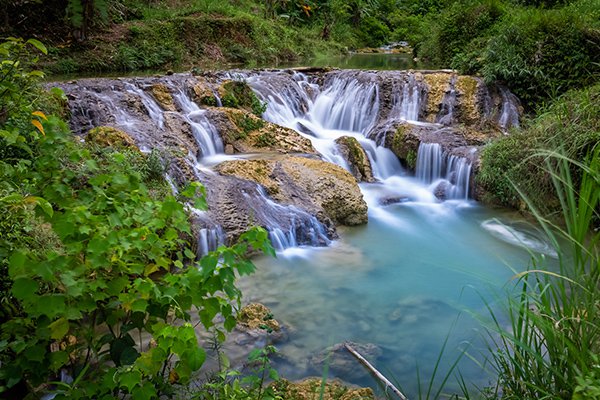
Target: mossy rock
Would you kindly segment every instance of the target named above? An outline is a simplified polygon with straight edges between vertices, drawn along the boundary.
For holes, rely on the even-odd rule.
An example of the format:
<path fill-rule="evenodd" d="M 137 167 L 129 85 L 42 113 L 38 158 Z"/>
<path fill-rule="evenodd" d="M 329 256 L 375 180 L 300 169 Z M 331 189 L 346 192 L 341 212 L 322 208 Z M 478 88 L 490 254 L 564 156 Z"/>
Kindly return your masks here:
<path fill-rule="evenodd" d="M 429 122 L 435 122 L 435 119 L 440 109 L 445 94 L 448 89 L 452 74 L 443 72 L 433 73 L 424 74 L 423 77 L 428 86 L 427 97 L 427 103 L 425 111 L 425 119 Z"/>
<path fill-rule="evenodd" d="M 253 113 L 259 117 L 265 110 L 265 106 L 258 98 L 247 83 L 243 81 L 226 81 L 219 87 L 218 91 L 221 98 L 222 105 L 225 107 L 242 109 Z"/>
<path fill-rule="evenodd" d="M 86 142 L 89 144 L 93 144 L 102 147 L 110 147 L 116 149 L 138 149 L 133 139 L 125 132 L 116 128 L 107 126 L 102 126 L 91 129 L 86 136 Z"/>
<path fill-rule="evenodd" d="M 156 100 L 159 105 L 166 111 L 177 111 L 173 98 L 168 88 L 165 84 L 154 84 L 151 88 L 152 95 Z"/>
<path fill-rule="evenodd" d="M 198 77 L 197 83 L 191 88 L 194 100 L 198 105 L 210 106 L 213 107 L 218 105 L 216 96 L 209 84 L 204 78 Z"/>
<path fill-rule="evenodd" d="M 372 182 L 375 180 L 373 176 L 372 167 L 368 156 L 356 138 L 348 136 L 342 136 L 335 141 L 342 155 L 349 164 L 352 175 L 360 182 Z"/>
<path fill-rule="evenodd" d="M 264 329 L 278 332 L 281 328 L 279 322 L 273 318 L 273 314 L 269 308 L 260 303 L 252 303 L 243 307 L 239 312 L 237 317 L 238 321 L 238 327 L 244 330 L 251 330 Z"/>
<path fill-rule="evenodd" d="M 272 384 L 272 388 L 275 390 L 276 394 L 287 400 L 312 400 L 318 398 L 325 400 L 375 400 L 375 396 L 371 388 L 352 388 L 337 380 L 329 380 L 325 382 L 323 396 L 320 398 L 322 383 L 322 378 L 308 378 L 298 382 L 291 382 L 283 379 Z"/>

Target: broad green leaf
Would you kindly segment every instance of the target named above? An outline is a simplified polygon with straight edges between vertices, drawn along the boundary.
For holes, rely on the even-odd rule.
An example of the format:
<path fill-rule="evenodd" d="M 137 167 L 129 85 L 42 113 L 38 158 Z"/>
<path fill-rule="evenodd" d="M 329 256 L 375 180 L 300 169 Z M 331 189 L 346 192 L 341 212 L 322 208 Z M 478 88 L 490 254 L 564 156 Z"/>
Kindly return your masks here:
<path fill-rule="evenodd" d="M 46 55 L 48 54 L 48 51 L 46 47 L 43 43 L 36 39 L 32 39 L 34 38 L 27 40 L 27 43 L 31 44 L 41 52 Z"/>
<path fill-rule="evenodd" d="M 14 280 L 12 288 L 12 292 L 16 299 L 30 302 L 34 300 L 34 297 L 39 288 L 38 282 L 28 277 L 22 277 Z"/>
<path fill-rule="evenodd" d="M 142 376 L 140 371 L 135 370 L 131 370 L 120 374 L 119 379 L 120 386 L 126 388 L 128 392 L 132 391 L 134 387 L 139 386 L 142 381 Z"/>
<path fill-rule="evenodd" d="M 51 338 L 57 340 L 61 339 L 68 333 L 69 329 L 69 322 L 66 318 L 62 317 L 57 320 L 51 323 L 49 326 L 51 333 Z"/>
<path fill-rule="evenodd" d="M 158 395 L 155 387 L 149 382 L 145 381 L 142 386 L 138 386 L 133 389 L 132 394 L 132 398 L 138 400 L 150 400 L 158 398 Z"/>
<path fill-rule="evenodd" d="M 48 201 L 43 198 L 39 197 L 35 197 L 35 200 L 37 204 L 43 211 L 45 213 L 50 217 L 52 217 L 54 213 L 52 206 Z"/>

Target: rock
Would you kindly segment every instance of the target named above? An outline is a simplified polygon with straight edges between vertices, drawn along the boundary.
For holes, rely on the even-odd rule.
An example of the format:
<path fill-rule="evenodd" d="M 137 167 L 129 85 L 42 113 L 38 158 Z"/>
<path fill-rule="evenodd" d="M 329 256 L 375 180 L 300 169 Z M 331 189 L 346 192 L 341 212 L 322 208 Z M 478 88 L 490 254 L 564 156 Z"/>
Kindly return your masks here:
<path fill-rule="evenodd" d="M 293 130 L 263 120 L 247 111 L 228 108 L 214 108 L 207 111 L 207 117 L 215 127 L 221 136 L 225 146 L 230 146 L 232 153 L 264 153 L 269 152 L 290 153 L 317 154 L 310 140 Z"/>
<path fill-rule="evenodd" d="M 85 139 L 88 144 L 95 144 L 104 147 L 111 147 L 117 149 L 127 149 L 138 150 L 138 149 L 133 139 L 125 132 L 113 127 L 107 126 L 100 126 L 90 130 Z"/>
<path fill-rule="evenodd" d="M 316 371 L 321 371 L 327 361 L 330 372 L 335 376 L 342 377 L 351 381 L 358 380 L 369 375 L 369 373 L 345 347 L 344 343 L 339 343 L 324 350 L 317 354 L 310 357 L 311 364 Z M 371 343 L 354 343 L 348 342 L 355 350 L 372 363 L 374 363 L 383 353 L 382 349 L 376 345 Z"/>
<path fill-rule="evenodd" d="M 161 83 L 151 85 L 151 91 L 153 96 L 156 100 L 159 105 L 166 111 L 177 111 L 175 105 L 174 100 L 167 86 Z"/>
<path fill-rule="evenodd" d="M 379 199 L 379 204 L 383 206 L 384 206 L 401 203 L 407 201 L 408 201 L 408 197 L 404 196 L 396 196 L 394 197 L 384 197 Z"/>
<path fill-rule="evenodd" d="M 242 109 L 253 113 L 259 117 L 264 111 L 264 105 L 256 96 L 248 84 L 244 81 L 231 81 L 229 80 L 224 82 L 219 86 L 218 91 L 223 107 Z"/>
<path fill-rule="evenodd" d="M 371 388 L 356 388 L 336 379 L 326 381 L 324 388 L 323 396 L 320 397 L 322 382 L 322 378 L 315 377 L 313 378 L 308 378 L 298 382 L 291 382 L 284 379 L 272 384 L 276 394 L 284 399 L 305 400 L 311 400 L 319 398 L 323 400 L 375 400 L 375 396 Z"/>
<path fill-rule="evenodd" d="M 446 200 L 447 195 L 446 194 L 449 187 L 449 183 L 448 182 L 444 180 L 445 181 L 440 181 L 440 182 L 435 188 L 433 192 L 437 199 L 442 200 L 442 201 Z"/>
<path fill-rule="evenodd" d="M 193 100 L 200 106 L 217 106 L 217 99 L 213 90 L 206 79 L 202 77 L 197 77 L 197 81 L 191 87 L 191 91 Z"/>
<path fill-rule="evenodd" d="M 283 204 L 289 204 L 305 210 L 311 214 L 316 215 L 321 221 L 329 219 L 336 224 L 347 225 L 359 225 L 367 222 L 367 205 L 363 198 L 355 178 L 348 172 L 339 166 L 321 160 L 287 155 L 265 160 L 242 160 L 228 161 L 217 166 L 216 171 L 225 175 L 231 175 L 256 182 L 262 185 L 273 199 Z"/>
<path fill-rule="evenodd" d="M 360 182 L 374 182 L 375 178 L 373 176 L 372 167 L 367 154 L 356 138 L 348 136 L 342 136 L 335 141 L 341 154 L 348 163 L 350 167 L 350 171 L 355 178 Z"/>
<path fill-rule="evenodd" d="M 243 307 L 239 312 L 237 317 L 238 321 L 238 328 L 245 330 L 253 330 L 260 329 L 278 331 L 281 329 L 278 321 L 274 319 L 272 314 L 269 308 L 260 303 L 252 303 Z"/>
<path fill-rule="evenodd" d="M 458 311 L 445 302 L 437 299 L 417 297 L 409 297 L 398 302 L 398 307 L 390 313 L 389 318 L 390 321 L 402 324 L 414 324 L 424 320 L 430 320 L 440 318 L 441 314 L 452 319 Z"/>

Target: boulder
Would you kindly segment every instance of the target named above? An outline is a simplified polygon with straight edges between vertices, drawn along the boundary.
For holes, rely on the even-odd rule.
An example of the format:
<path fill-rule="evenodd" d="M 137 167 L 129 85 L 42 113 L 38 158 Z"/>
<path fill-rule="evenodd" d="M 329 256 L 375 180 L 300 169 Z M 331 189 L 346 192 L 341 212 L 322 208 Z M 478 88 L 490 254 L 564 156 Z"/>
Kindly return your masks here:
<path fill-rule="evenodd" d="M 323 221 L 329 220 L 336 224 L 345 225 L 359 225 L 367 222 L 367 205 L 363 198 L 355 178 L 348 172 L 339 166 L 317 159 L 286 155 L 264 160 L 238 160 L 224 162 L 216 167 L 216 171 L 224 175 L 229 175 L 256 182 L 263 186 L 272 198 L 280 203 L 294 206 L 304 210 Z"/>
<path fill-rule="evenodd" d="M 335 141 L 342 156 L 348 163 L 352 175 L 360 182 L 373 182 L 376 180 L 373 176 L 372 167 L 367 154 L 356 138 L 348 136 L 342 136 Z"/>
<path fill-rule="evenodd" d="M 252 330 L 263 329 L 269 331 L 278 331 L 281 329 L 278 321 L 274 319 L 270 309 L 262 304 L 260 303 L 250 303 L 242 308 L 239 312 L 237 317 L 238 321 L 238 328 L 245 331 Z"/>
<path fill-rule="evenodd" d="M 151 86 L 151 92 L 153 96 L 159 105 L 166 111 L 177 111 L 174 100 L 168 87 L 164 84 L 160 83 L 156 83 Z"/>
<path fill-rule="evenodd" d="M 356 359 L 346 348 L 344 343 L 338 343 L 310 357 L 310 362 L 315 371 L 321 371 L 327 362 L 328 363 L 330 372 L 335 376 L 342 377 L 351 381 L 355 380 L 359 380 L 369 375 L 368 370 L 361 364 Z M 349 342 L 349 344 L 360 354 L 372 363 L 382 356 L 383 352 L 381 348 L 374 344 L 370 343 L 353 343 Z"/>
<path fill-rule="evenodd" d="M 224 144 L 231 154 L 240 153 L 264 153 L 268 152 L 317 154 L 309 139 L 304 137 L 294 130 L 268 122 L 247 111 L 229 108 L 214 108 L 207 111 L 207 117 L 219 132 Z"/>
<path fill-rule="evenodd" d="M 138 149 L 133 139 L 125 132 L 116 128 L 108 126 L 99 126 L 88 131 L 88 133 L 85 139 L 88 144 L 94 144 L 103 147 L 111 147 L 119 150 L 126 149 L 138 150 Z"/>
<path fill-rule="evenodd" d="M 197 81 L 191 85 L 191 92 L 193 100 L 200 106 L 216 106 L 218 105 L 216 96 L 212 88 L 206 79 L 202 77 L 197 77 Z"/>

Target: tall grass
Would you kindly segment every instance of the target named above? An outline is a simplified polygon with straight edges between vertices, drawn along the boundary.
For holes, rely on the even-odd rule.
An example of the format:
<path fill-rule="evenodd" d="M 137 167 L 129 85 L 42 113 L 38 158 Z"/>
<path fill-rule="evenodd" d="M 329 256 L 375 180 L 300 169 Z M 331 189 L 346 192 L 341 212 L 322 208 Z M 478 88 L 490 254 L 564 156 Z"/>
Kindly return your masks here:
<path fill-rule="evenodd" d="M 491 310 L 495 323 L 490 332 L 490 350 L 492 354 L 492 362 L 498 373 L 498 386 L 503 399 L 571 399 L 583 377 L 593 376 L 598 359 L 594 356 L 600 349 L 600 260 L 598 247 L 600 236 L 596 225 L 600 219 L 600 146 L 596 146 L 581 163 L 566 156 L 561 150 L 540 152 L 546 161 L 546 169 L 550 176 L 562 209 L 562 219 L 558 222 L 539 213 L 525 193 L 521 193 L 548 236 L 557 248 L 559 255 L 559 271 L 548 271 L 543 269 L 542 260 L 535 260 L 533 269 L 519 274 L 515 277 L 521 289 L 517 297 L 509 299 L 509 327 L 504 326 Z M 573 168 L 581 172 L 581 178 L 576 186 L 572 174 Z M 600 381 L 596 380 L 596 385 L 600 386 Z"/>

